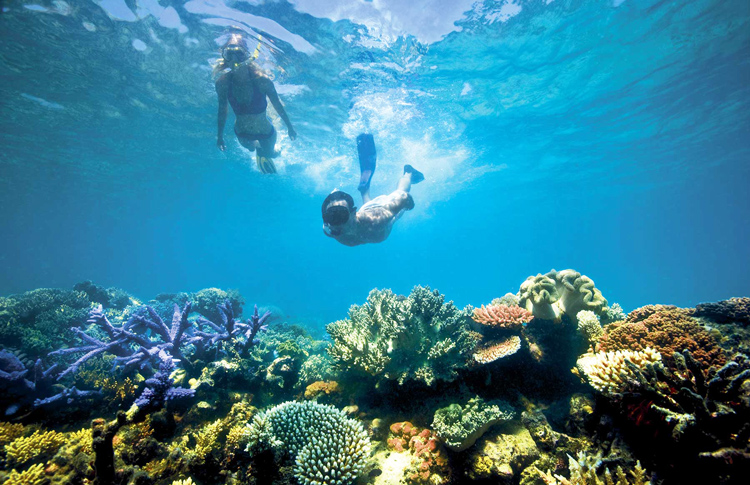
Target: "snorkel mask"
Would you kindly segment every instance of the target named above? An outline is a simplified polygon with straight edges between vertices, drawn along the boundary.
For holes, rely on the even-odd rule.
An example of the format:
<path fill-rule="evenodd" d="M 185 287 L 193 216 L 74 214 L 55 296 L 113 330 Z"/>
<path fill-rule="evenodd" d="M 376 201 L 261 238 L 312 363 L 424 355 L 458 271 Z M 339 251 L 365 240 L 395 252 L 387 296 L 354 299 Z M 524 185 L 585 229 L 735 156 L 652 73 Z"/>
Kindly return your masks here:
<path fill-rule="evenodd" d="M 238 44 L 230 44 L 222 49 L 222 57 L 231 65 L 235 67 L 244 62 L 248 60 L 250 56 L 249 52 L 242 46 Z"/>
<path fill-rule="evenodd" d="M 342 232 L 340 227 L 347 223 L 351 215 L 352 209 L 354 206 L 354 202 L 351 196 L 341 191 L 335 190 L 327 196 L 322 205 L 322 216 L 324 224 L 328 232 L 332 235 L 337 235 Z M 339 201 L 345 201 L 346 205 L 334 204 Z"/>

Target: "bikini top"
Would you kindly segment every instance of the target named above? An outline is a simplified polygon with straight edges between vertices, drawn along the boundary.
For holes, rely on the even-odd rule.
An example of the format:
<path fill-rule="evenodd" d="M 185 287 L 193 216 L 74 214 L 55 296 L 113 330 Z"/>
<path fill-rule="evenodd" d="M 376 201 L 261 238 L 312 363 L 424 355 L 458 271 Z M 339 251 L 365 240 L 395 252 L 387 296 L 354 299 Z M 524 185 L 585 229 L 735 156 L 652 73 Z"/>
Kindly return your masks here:
<path fill-rule="evenodd" d="M 251 82 L 253 86 L 253 94 L 251 100 L 248 102 L 240 102 L 235 96 L 233 92 L 233 79 L 230 74 L 228 81 L 228 100 L 236 116 L 237 115 L 262 114 L 266 111 L 267 105 L 267 100 L 265 94 L 261 92 L 256 82 L 252 81 Z"/>

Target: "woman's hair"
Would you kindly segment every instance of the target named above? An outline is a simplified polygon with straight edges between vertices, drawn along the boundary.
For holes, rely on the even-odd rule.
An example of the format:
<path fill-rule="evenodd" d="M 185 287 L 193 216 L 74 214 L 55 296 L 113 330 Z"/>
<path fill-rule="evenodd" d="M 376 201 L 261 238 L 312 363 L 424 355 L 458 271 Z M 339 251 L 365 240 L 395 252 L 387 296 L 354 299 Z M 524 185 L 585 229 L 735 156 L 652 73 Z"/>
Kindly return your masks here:
<path fill-rule="evenodd" d="M 248 54 L 248 60 L 252 61 L 252 57 L 245 40 L 240 34 L 232 34 L 227 41 L 221 48 L 221 56 L 214 62 L 213 69 L 213 75 L 216 79 L 224 70 L 231 68 L 233 64 L 226 60 L 223 55 L 225 49 L 229 46 L 236 45 L 242 47 Z M 262 71 L 252 62 L 246 62 L 255 76 L 258 77 L 263 75 Z"/>

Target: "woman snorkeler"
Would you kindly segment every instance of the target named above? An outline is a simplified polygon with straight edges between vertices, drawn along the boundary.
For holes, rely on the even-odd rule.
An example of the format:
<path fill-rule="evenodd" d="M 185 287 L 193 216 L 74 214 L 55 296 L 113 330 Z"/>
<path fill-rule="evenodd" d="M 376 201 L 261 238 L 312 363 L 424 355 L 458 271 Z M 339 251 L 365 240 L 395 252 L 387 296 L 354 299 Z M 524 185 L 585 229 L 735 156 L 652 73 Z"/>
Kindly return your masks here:
<path fill-rule="evenodd" d="M 267 98 L 286 125 L 290 139 L 295 140 L 297 135 L 279 98 L 273 83 L 255 64 L 242 36 L 233 33 L 222 49 L 222 56 L 214 67 L 214 73 L 217 77 L 215 86 L 218 97 L 218 130 L 217 145 L 220 150 L 224 151 L 226 147 L 223 138 L 223 132 L 226 121 L 228 103 L 232 108 L 236 117 L 234 130 L 240 144 L 251 151 L 257 150 L 256 157 L 259 170 L 263 173 L 277 173 L 272 159 L 279 154 L 275 150 L 277 136 L 276 131 L 266 114 Z"/>

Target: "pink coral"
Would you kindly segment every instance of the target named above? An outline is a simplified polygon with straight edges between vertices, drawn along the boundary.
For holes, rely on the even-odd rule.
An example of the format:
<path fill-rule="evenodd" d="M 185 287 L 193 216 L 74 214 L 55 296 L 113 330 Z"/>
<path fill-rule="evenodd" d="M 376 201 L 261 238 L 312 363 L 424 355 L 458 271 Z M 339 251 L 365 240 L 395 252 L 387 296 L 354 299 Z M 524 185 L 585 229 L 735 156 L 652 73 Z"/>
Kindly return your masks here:
<path fill-rule="evenodd" d="M 500 304 L 496 305 L 483 306 L 474 310 L 472 318 L 477 322 L 490 327 L 511 329 L 521 327 L 524 323 L 528 323 L 533 317 L 532 313 L 524 308 L 517 306 L 511 306 Z"/>

